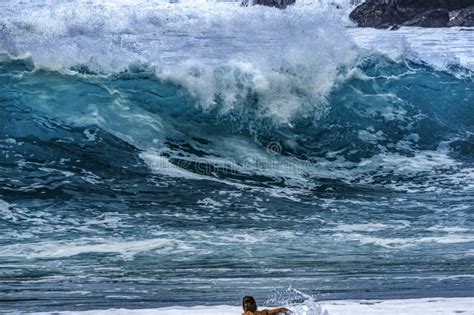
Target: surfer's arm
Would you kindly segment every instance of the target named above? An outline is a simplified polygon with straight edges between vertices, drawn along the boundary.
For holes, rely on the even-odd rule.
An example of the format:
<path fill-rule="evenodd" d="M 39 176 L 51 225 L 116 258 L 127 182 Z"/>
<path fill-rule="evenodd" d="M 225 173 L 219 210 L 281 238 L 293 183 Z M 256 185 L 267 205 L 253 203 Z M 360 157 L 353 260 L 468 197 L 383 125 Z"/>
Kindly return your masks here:
<path fill-rule="evenodd" d="M 289 310 L 283 307 L 279 308 L 270 310 L 263 310 L 257 313 L 257 315 L 274 315 L 282 313 L 287 314 L 290 312 Z"/>
<path fill-rule="evenodd" d="M 253 312 L 248 312 L 241 314 L 244 315 L 276 315 L 281 313 L 288 314 L 291 312 L 287 309 L 283 307 L 282 308 L 278 308 L 270 310 L 265 309 L 265 310 Z"/>

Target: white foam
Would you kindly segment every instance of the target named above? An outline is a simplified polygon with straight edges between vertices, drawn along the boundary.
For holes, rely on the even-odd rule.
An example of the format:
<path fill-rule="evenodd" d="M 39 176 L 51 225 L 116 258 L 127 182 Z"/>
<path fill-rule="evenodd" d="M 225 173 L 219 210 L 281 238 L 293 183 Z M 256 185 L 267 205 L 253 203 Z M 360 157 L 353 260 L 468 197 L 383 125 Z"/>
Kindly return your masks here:
<path fill-rule="evenodd" d="M 474 31 L 464 31 L 470 28 L 429 28 L 403 27 L 396 31 L 381 30 L 365 28 L 355 28 L 349 30 L 357 44 L 362 47 L 384 53 L 395 60 L 402 55 L 407 54 L 439 69 L 445 69 L 451 65 L 455 64 L 459 64 L 474 71 Z"/>
<path fill-rule="evenodd" d="M 332 228 L 328 228 L 323 230 L 332 231 L 338 231 L 347 233 L 359 231 L 370 232 L 375 232 L 385 230 L 391 228 L 399 228 L 399 226 L 395 226 L 379 223 L 368 223 L 366 224 L 340 224 Z"/>
<path fill-rule="evenodd" d="M 140 253 L 152 251 L 190 250 L 190 247 L 182 244 L 182 242 L 170 239 L 162 238 L 155 238 L 157 239 L 133 240 L 128 241 L 124 240 L 85 239 L 81 239 L 68 242 L 58 241 L 40 242 L 19 244 L 2 246 L 0 248 L 3 256 L 10 257 L 22 257 L 30 259 L 43 258 L 59 258 L 75 256 L 80 254 L 101 253 L 101 254 L 108 253 L 119 254 L 125 259 L 131 259 L 136 255 Z"/>
<path fill-rule="evenodd" d="M 21 208 L 15 204 L 11 204 L 4 201 L 0 199 L 0 215 L 3 220 L 10 222 L 14 224 L 21 222 L 27 222 L 31 225 L 37 225 L 41 226 L 47 222 L 47 219 L 44 212 L 39 212 L 33 213 L 27 209 Z"/>
<path fill-rule="evenodd" d="M 351 233 L 349 234 L 334 234 L 334 237 L 342 239 L 345 241 L 357 241 L 364 245 L 373 245 L 391 249 L 398 248 L 409 248 L 431 243 L 436 244 L 446 244 L 444 245 L 455 244 L 470 243 L 474 242 L 474 235 L 470 234 L 452 234 L 441 236 L 412 237 L 379 237 L 357 233 Z"/>
<path fill-rule="evenodd" d="M 461 314 L 470 315 L 474 314 L 474 298 L 425 298 L 423 299 L 387 300 L 380 300 L 326 301 L 311 305 L 305 304 L 289 306 L 290 309 L 294 310 L 293 315 L 351 315 L 355 314 L 372 315 L 452 315 Z M 201 306 L 197 307 L 176 307 L 152 309 L 133 310 L 123 309 L 98 310 L 86 311 L 55 312 L 55 314 L 64 315 L 70 315 L 74 314 L 83 315 L 180 315 L 188 314 L 197 315 L 238 315 L 242 313 L 242 308 L 233 306 Z M 35 313 L 38 315 L 43 315 L 48 313 Z"/>
<path fill-rule="evenodd" d="M 140 153 L 140 156 L 155 173 L 167 176 L 180 178 L 193 179 L 197 180 L 200 179 L 207 179 L 207 177 L 188 171 L 181 167 L 175 165 L 170 162 L 168 158 L 161 156 L 159 152 L 148 151 Z"/>

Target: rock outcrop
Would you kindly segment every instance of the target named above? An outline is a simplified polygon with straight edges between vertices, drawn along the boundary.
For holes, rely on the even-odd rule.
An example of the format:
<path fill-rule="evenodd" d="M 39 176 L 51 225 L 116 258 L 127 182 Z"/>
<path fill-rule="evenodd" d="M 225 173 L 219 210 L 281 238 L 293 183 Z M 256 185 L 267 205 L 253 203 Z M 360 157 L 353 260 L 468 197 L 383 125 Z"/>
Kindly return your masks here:
<path fill-rule="evenodd" d="M 409 20 L 402 23 L 403 26 L 408 26 L 431 27 L 445 27 L 449 21 L 449 11 L 445 9 L 433 9 L 418 13 L 414 17 Z"/>
<path fill-rule="evenodd" d="M 350 18 L 361 27 L 388 28 L 399 25 L 400 26 L 436 27 L 459 26 L 472 26 L 474 23 L 474 0 L 368 0 L 359 6 L 350 14 Z"/>
<path fill-rule="evenodd" d="M 450 20 L 448 23 L 448 26 L 457 26 L 470 27 L 474 27 L 474 5 L 454 12 L 452 12 Z"/>
<path fill-rule="evenodd" d="M 296 0 L 243 0 L 241 4 L 245 6 L 252 5 L 262 5 L 280 8 L 280 9 L 284 9 L 289 5 L 295 4 Z"/>

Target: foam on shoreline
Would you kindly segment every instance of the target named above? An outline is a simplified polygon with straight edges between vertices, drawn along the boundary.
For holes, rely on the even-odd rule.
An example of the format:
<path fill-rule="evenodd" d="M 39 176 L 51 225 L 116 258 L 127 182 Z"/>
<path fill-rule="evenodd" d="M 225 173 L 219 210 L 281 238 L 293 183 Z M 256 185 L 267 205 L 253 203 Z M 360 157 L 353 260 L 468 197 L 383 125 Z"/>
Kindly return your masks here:
<path fill-rule="evenodd" d="M 439 315 L 460 314 L 467 315 L 474 314 L 474 298 L 425 298 L 421 299 L 381 300 L 355 300 L 327 301 L 319 303 L 318 307 L 304 304 L 289 307 L 295 311 L 291 314 L 300 315 L 318 315 L 322 314 L 335 315 L 350 315 L 354 314 L 375 315 L 416 315 L 420 314 L 427 315 Z M 174 307 L 136 310 L 122 309 L 96 310 L 78 312 L 78 311 L 55 312 L 54 314 L 65 315 L 77 314 L 86 315 L 153 315 L 179 315 L 183 314 L 204 315 L 224 315 L 241 314 L 241 307 L 221 305 L 221 306 Z M 34 313 L 37 315 L 52 314 L 50 313 Z"/>

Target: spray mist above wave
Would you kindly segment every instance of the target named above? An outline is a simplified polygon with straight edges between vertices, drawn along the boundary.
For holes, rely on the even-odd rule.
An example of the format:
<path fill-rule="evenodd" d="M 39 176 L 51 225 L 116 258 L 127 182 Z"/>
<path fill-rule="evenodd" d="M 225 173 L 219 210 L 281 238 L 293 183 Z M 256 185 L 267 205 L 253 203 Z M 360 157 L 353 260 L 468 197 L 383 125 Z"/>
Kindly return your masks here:
<path fill-rule="evenodd" d="M 70 67 L 79 64 L 87 65 L 93 70 L 109 72 L 118 72 L 126 69 L 130 63 L 143 63 L 161 66 L 171 64 L 175 64 L 188 59 L 196 59 L 204 61 L 219 61 L 229 59 L 236 55 L 266 53 L 283 48 L 295 37 L 305 37 L 308 41 L 324 39 L 324 43 L 320 43 L 319 50 L 330 49 L 329 44 L 338 46 L 347 41 L 343 29 L 328 11 L 323 11 L 312 6 L 298 6 L 284 11 L 260 6 L 244 8 L 235 3 L 189 2 L 178 4 L 147 2 L 130 5 L 115 1 L 106 1 L 99 4 L 61 1 L 53 6 L 46 5 L 4 4 L 5 8 L 0 15 L 2 19 L 0 38 L 3 42 L 3 49 L 15 54 L 31 54 L 37 66 L 58 69 Z M 312 36 L 320 29 L 324 29 L 326 38 Z"/>
<path fill-rule="evenodd" d="M 11 55 L 30 55 L 36 67 L 63 71 L 80 66 L 96 73 L 116 73 L 127 70 L 132 64 L 142 64 L 155 69 L 156 75 L 161 79 L 183 86 L 188 94 L 196 98 L 200 107 L 205 110 L 215 109 L 221 113 L 246 110 L 238 107 L 242 100 L 257 94 L 261 104 L 258 114 L 272 118 L 281 123 L 289 123 L 294 116 L 312 112 L 322 105 L 340 73 L 340 68 L 350 65 L 358 54 L 341 26 L 324 11 L 315 10 L 313 6 L 300 6 L 284 11 L 262 7 L 241 8 L 237 3 L 197 3 L 187 2 L 182 4 L 148 3 L 133 6 L 108 2 L 98 5 L 87 3 L 80 4 L 65 2 L 54 7 L 46 6 L 18 6 L 16 13 L 6 11 L 2 13 L 7 17 L 2 27 L 3 48 Z"/>

